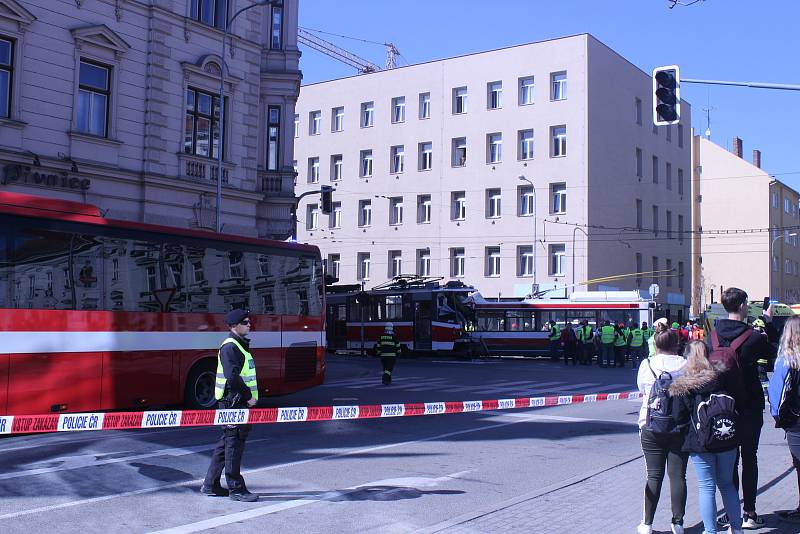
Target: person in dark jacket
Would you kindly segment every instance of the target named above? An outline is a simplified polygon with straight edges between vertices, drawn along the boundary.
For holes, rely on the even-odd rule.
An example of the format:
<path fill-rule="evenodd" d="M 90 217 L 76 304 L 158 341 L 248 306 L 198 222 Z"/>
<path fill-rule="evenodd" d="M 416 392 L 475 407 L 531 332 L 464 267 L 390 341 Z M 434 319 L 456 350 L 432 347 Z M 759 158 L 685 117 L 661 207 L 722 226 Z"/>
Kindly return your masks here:
<path fill-rule="evenodd" d="M 741 456 L 742 469 L 741 482 L 743 498 L 744 528 L 760 528 L 764 523 L 756 512 L 756 498 L 758 477 L 757 453 L 763 421 L 763 412 L 765 407 L 763 387 L 760 380 L 757 361 L 761 358 L 771 358 L 776 352 L 773 344 L 777 339 L 777 333 L 772 323 L 772 308 L 764 309 L 765 335 L 752 329 L 746 322 L 748 314 L 748 296 L 743 290 L 732 287 L 725 290 L 722 296 L 722 303 L 728 314 L 728 318 L 717 320 L 711 336 L 712 350 L 717 347 L 716 343 L 723 347 L 730 346 L 738 337 L 746 335 L 746 339 L 736 352 L 737 356 L 736 361 L 720 362 L 725 368 L 724 377 L 728 390 L 735 399 L 740 418 L 739 422 L 740 444 L 734 471 L 734 484 L 739 487 L 738 463 Z M 725 523 L 727 518 L 722 517 L 720 522 Z"/>
<path fill-rule="evenodd" d="M 779 406 L 784 403 L 791 407 L 791 411 L 796 414 L 800 413 L 800 358 L 800 317 L 796 316 L 787 320 L 784 327 L 780 342 L 778 354 L 768 388 L 771 414 L 775 418 L 777 427 Z M 790 451 L 793 466 L 796 471 L 798 486 L 798 495 L 800 499 L 800 416 L 789 426 L 783 426 Z M 800 522 L 800 500 L 798 506 L 795 510 L 778 512 L 782 518 Z"/>
<path fill-rule="evenodd" d="M 670 395 L 678 400 L 675 419 L 679 426 L 688 427 L 682 448 L 683 452 L 688 452 L 695 468 L 698 487 L 700 510 L 706 534 L 715 534 L 717 530 L 716 506 L 715 495 L 718 487 L 727 514 L 730 519 L 730 533 L 735 534 L 742 534 L 742 518 L 739 514 L 739 497 L 737 488 L 733 481 L 734 465 L 736 457 L 736 444 L 732 445 L 730 449 L 721 451 L 707 451 L 701 443 L 693 419 L 699 402 L 708 398 L 710 394 L 724 391 L 724 369 L 720 366 L 715 366 L 709 361 L 707 345 L 699 341 L 690 341 L 685 352 L 687 363 L 684 374 L 673 381 L 669 388 Z"/>
<path fill-rule="evenodd" d="M 400 345 L 394 333 L 393 327 L 393 323 L 387 323 L 384 332 L 381 336 L 377 344 L 377 349 L 380 356 L 383 368 L 382 379 L 383 385 L 390 385 L 392 381 L 392 374 L 400 349 Z"/>
<path fill-rule="evenodd" d="M 258 392 L 254 362 L 249 350 L 249 340 L 246 336 L 251 328 L 248 310 L 236 309 L 225 315 L 225 321 L 230 329 L 229 335 L 223 342 L 219 350 L 215 393 L 220 409 L 238 409 L 255 406 L 258 399 Z M 224 496 L 229 495 L 232 500 L 250 502 L 258 501 L 258 496 L 248 491 L 240 471 L 245 442 L 251 429 L 251 425 L 224 425 L 222 434 L 211 456 L 211 462 L 200 492 L 210 496 Z M 228 490 L 223 489 L 219 481 L 224 468 Z"/>
<path fill-rule="evenodd" d="M 570 358 L 574 367 L 578 362 L 578 341 L 571 322 L 567 322 L 561 333 L 561 341 L 564 348 L 564 364 L 568 365 Z"/>

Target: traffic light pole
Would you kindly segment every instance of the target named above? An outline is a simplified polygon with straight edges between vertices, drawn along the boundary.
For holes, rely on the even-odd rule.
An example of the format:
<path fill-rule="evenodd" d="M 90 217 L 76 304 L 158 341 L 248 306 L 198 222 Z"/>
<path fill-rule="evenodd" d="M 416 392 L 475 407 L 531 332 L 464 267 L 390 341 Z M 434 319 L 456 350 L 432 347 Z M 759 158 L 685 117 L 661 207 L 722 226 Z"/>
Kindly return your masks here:
<path fill-rule="evenodd" d="M 291 207 L 292 241 L 296 241 L 297 237 L 297 208 L 301 199 L 314 194 L 322 194 L 326 193 L 329 195 L 332 193 L 333 189 L 328 186 L 322 186 L 322 188 L 318 190 L 314 190 L 305 192 L 296 197 L 294 203 Z"/>
<path fill-rule="evenodd" d="M 692 79 L 680 78 L 681 83 L 707 84 L 716 85 L 738 86 L 755 88 L 800 91 L 800 85 L 779 84 L 756 82 L 744 82 L 728 81 L 714 80 Z"/>

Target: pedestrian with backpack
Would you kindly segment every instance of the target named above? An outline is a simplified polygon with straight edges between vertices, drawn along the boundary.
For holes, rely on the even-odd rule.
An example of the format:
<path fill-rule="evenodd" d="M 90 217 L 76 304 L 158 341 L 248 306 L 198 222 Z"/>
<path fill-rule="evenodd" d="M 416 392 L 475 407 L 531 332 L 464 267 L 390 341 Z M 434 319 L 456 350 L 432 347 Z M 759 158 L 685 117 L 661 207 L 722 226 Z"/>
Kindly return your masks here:
<path fill-rule="evenodd" d="M 768 390 L 771 413 L 775 420 L 775 427 L 784 429 L 798 481 L 798 495 L 800 500 L 800 315 L 787 320 L 784 327 L 779 346 L 778 355 L 770 381 Z M 794 510 L 778 513 L 781 518 L 800 522 L 800 501 L 798 507 Z"/>
<path fill-rule="evenodd" d="M 764 310 L 765 335 L 755 330 L 747 324 L 749 308 L 747 292 L 731 286 L 722 293 L 722 304 L 729 318 L 717 320 L 711 335 L 711 363 L 721 363 L 727 390 L 735 399 L 740 420 L 739 439 L 739 450 L 734 469 L 734 485 L 739 486 L 738 462 L 740 457 L 742 463 L 741 486 L 743 501 L 744 529 L 760 529 L 765 523 L 756 512 L 756 498 L 758 482 L 757 450 L 759 444 L 765 406 L 763 387 L 760 380 L 757 361 L 761 358 L 772 358 L 775 354 L 775 347 L 771 344 L 777 341 L 777 333 L 772 324 L 772 307 Z M 724 525 L 729 518 L 722 516 L 719 522 Z"/>
<path fill-rule="evenodd" d="M 687 424 L 688 428 L 682 449 L 690 454 L 696 473 L 699 497 L 699 505 L 705 534 L 715 534 L 719 531 L 716 515 L 716 488 L 720 491 L 726 513 L 730 519 L 730 534 L 742 534 L 742 517 L 739 513 L 739 495 L 733 480 L 734 465 L 738 443 L 739 421 L 733 397 L 726 392 L 724 376 L 720 364 L 713 365 L 709 360 L 707 346 L 701 341 L 690 341 L 686 348 L 687 365 L 685 374 L 671 384 L 669 392 L 678 402 L 676 417 L 680 425 Z"/>
<path fill-rule="evenodd" d="M 686 468 L 689 455 L 682 451 L 686 426 L 679 426 L 675 417 L 675 403 L 669 395 L 669 388 L 672 382 L 683 374 L 686 360 L 677 353 L 678 341 L 676 333 L 665 329 L 655 334 L 656 355 L 642 362 L 639 368 L 637 382 L 644 399 L 639 414 L 640 441 L 646 465 L 647 477 L 644 494 L 644 517 L 637 529 L 637 534 L 650 534 L 666 469 L 669 478 L 672 515 L 671 533 L 682 534 L 686 500 Z"/>

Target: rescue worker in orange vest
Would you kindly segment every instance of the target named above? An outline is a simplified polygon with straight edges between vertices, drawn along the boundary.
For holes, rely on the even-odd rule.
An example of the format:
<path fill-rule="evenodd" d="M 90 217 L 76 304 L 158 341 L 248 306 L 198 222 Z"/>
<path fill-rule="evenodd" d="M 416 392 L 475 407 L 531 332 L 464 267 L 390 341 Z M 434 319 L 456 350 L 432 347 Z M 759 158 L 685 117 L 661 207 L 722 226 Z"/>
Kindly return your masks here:
<path fill-rule="evenodd" d="M 383 334 L 380 338 L 377 346 L 383 367 L 382 382 L 385 386 L 391 384 L 392 378 L 392 374 L 400 348 L 400 346 L 394 334 L 392 323 L 387 323 Z"/>

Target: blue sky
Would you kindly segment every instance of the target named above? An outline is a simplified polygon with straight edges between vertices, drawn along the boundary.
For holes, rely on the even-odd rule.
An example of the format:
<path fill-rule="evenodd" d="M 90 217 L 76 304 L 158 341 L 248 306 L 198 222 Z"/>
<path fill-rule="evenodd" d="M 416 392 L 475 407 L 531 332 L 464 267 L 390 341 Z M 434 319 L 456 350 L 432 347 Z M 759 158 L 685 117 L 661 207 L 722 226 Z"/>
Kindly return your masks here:
<path fill-rule="evenodd" d="M 424 0 L 300 0 L 300 26 L 374 41 L 395 43 L 403 57 L 401 64 L 421 62 L 579 33 L 589 32 L 648 73 L 657 65 L 680 64 L 682 76 L 688 78 L 782 83 L 800 85 L 800 31 L 796 25 L 800 17 L 800 0 L 707 0 L 688 7 L 670 8 L 667 0 Z M 681 96 L 693 105 L 693 126 L 698 133 L 706 130 L 706 115 L 702 108 L 711 107 L 712 140 L 728 149 L 735 134 L 744 140 L 745 159 L 750 159 L 754 148 L 761 149 L 763 169 L 800 191 L 800 165 L 797 129 L 800 122 L 800 92 L 683 84 Z M 353 75 L 355 70 L 315 51 L 302 47 L 303 84 Z M 321 36 L 382 66 L 385 61 L 385 47 L 331 36 Z"/>

